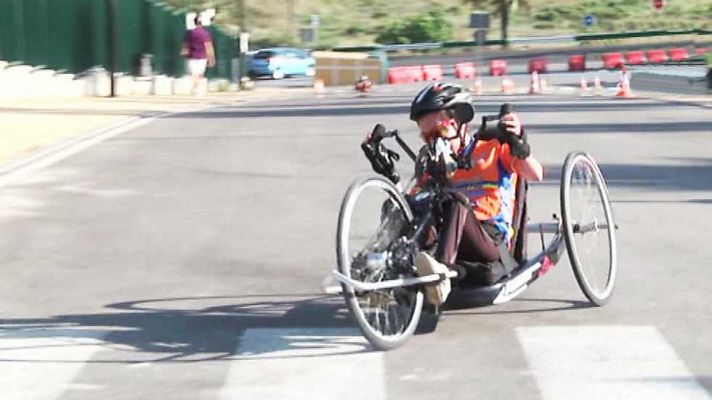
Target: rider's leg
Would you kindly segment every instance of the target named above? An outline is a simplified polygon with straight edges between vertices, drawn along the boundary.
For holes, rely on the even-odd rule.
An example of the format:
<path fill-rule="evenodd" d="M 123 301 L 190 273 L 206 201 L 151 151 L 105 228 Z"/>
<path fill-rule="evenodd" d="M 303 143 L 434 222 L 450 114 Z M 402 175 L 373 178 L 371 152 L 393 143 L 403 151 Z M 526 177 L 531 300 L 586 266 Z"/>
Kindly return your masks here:
<path fill-rule="evenodd" d="M 475 217 L 471 209 L 460 202 L 455 201 L 446 206 L 445 221 L 441 234 L 439 245 L 436 254 L 436 258 L 447 264 L 455 264 L 457 259 L 462 259 L 474 262 L 489 262 L 499 260 L 499 250 L 490 235 L 486 233 L 481 224 Z"/>

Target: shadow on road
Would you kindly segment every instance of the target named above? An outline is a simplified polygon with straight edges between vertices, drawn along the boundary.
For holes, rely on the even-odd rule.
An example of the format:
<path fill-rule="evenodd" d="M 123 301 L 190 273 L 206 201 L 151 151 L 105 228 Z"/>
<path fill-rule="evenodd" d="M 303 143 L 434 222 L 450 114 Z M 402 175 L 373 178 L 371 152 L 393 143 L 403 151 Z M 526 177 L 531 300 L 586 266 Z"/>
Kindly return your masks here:
<path fill-rule="evenodd" d="M 341 298 L 298 295 L 270 295 L 265 296 L 203 297 L 132 301 L 107 305 L 107 313 L 70 315 L 62 315 L 39 319 L 0 319 L 0 362 L 22 362 L 73 363 L 80 362 L 69 358 L 43 357 L 43 350 L 84 345 L 80 339 L 99 339 L 101 348 L 120 349 L 117 354 L 110 352 L 103 356 L 81 362 L 132 364 L 138 363 L 185 362 L 183 363 L 241 359 L 243 351 L 253 357 L 257 354 L 289 351 L 296 347 L 303 349 L 310 345 L 322 349 L 339 346 L 347 338 L 357 334 Z M 254 348 L 239 348 L 241 337 L 249 330 L 260 332 L 303 332 L 290 339 L 288 334 Z M 356 343 L 346 340 L 348 349 L 339 351 L 338 354 L 372 351 L 363 339 Z M 41 339 L 37 344 L 20 339 Z M 39 351 L 26 356 L 26 351 Z M 319 355 L 330 355 L 327 350 Z M 18 350 L 23 350 L 22 356 L 18 356 Z"/>
<path fill-rule="evenodd" d="M 653 190 L 668 191 L 705 191 L 712 190 L 712 158 L 673 158 L 678 164 L 671 165 L 660 164 L 656 165 L 646 164 L 618 164 L 604 163 L 599 165 L 608 187 L 645 187 Z M 545 169 L 545 181 L 559 182 L 561 174 L 561 165 L 546 165 Z M 709 204 L 710 199 L 692 199 L 694 203 Z"/>
<path fill-rule="evenodd" d="M 468 303 L 458 304 L 450 304 L 445 311 L 446 315 L 451 316 L 482 315 L 491 315 L 524 314 L 582 309 L 594 307 L 587 301 L 560 299 L 535 299 L 519 298 L 511 301 L 510 304 L 517 306 L 518 309 L 512 310 L 502 309 L 503 305 L 482 305 L 474 309 L 472 304 Z"/>

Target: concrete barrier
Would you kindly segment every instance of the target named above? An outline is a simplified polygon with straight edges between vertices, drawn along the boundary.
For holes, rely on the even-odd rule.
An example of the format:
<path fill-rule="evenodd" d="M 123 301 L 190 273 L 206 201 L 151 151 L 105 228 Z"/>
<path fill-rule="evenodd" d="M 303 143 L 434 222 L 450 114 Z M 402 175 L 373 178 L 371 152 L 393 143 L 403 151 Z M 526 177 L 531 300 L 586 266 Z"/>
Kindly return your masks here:
<path fill-rule="evenodd" d="M 157 75 L 153 77 L 152 84 L 152 88 L 151 93 L 154 95 L 167 96 L 172 94 L 173 90 L 173 78 L 162 75 Z"/>

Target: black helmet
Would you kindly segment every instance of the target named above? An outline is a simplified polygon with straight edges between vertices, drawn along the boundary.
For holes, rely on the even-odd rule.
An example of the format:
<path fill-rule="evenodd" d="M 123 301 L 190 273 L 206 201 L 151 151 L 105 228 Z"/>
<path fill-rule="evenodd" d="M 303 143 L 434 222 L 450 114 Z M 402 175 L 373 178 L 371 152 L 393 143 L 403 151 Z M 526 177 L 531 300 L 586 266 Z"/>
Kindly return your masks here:
<path fill-rule="evenodd" d="M 423 114 L 435 111 L 447 109 L 453 110 L 455 119 L 461 124 L 469 122 L 473 119 L 475 112 L 471 95 L 459 85 L 455 84 L 438 82 L 430 84 L 421 90 L 412 102 L 410 110 L 410 119 L 414 121 Z"/>

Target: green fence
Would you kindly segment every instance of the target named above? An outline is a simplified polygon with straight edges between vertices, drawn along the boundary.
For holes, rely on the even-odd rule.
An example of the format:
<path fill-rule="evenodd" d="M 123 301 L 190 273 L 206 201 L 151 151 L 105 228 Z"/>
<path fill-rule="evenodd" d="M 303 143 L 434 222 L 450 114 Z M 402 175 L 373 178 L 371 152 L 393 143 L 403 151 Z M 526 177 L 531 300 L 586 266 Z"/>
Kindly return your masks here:
<path fill-rule="evenodd" d="M 107 0 L 0 0 L 0 60 L 45 66 L 49 68 L 77 73 L 95 66 L 109 67 L 109 39 L 110 31 Z M 185 14 L 172 10 L 160 3 L 150 0 L 115 0 L 116 42 L 117 71 L 132 73 L 142 54 L 152 54 L 154 72 L 174 76 L 181 76 L 185 71 L 185 63 L 180 54 L 182 40 L 185 33 Z M 217 66 L 208 72 L 211 77 L 231 78 L 231 62 L 237 51 L 237 40 L 216 27 L 211 27 L 217 59 Z"/>

